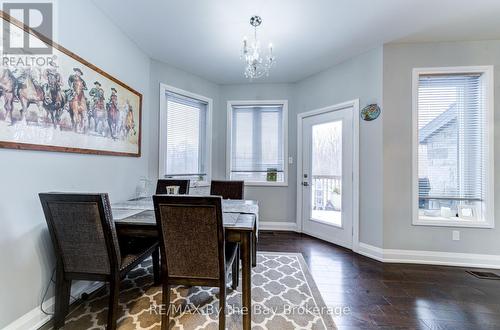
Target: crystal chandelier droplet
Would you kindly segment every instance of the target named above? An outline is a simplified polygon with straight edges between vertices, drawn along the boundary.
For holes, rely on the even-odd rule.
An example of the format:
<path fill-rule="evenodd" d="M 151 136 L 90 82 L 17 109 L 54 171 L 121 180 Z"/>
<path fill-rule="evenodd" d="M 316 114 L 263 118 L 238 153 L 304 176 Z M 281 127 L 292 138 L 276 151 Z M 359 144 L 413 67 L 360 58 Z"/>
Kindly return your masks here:
<path fill-rule="evenodd" d="M 245 77 L 251 80 L 265 76 L 269 76 L 269 71 L 274 65 L 275 61 L 275 57 L 273 54 L 273 47 L 271 42 L 268 47 L 268 54 L 264 56 L 261 52 L 260 42 L 257 37 L 257 29 L 262 23 L 262 18 L 256 15 L 251 17 L 250 23 L 254 28 L 254 39 L 250 43 L 246 37 L 243 40 L 242 52 L 241 57 L 245 63 L 245 68 L 244 73 Z"/>

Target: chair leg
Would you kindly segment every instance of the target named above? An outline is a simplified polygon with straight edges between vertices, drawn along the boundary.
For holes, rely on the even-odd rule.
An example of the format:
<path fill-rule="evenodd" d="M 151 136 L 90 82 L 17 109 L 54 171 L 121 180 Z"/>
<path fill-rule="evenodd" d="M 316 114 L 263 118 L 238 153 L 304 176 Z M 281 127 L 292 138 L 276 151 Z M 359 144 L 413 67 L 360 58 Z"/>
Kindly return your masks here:
<path fill-rule="evenodd" d="M 154 250 L 152 254 L 153 272 L 154 280 L 154 284 L 157 285 L 161 283 L 161 273 L 160 275 L 161 270 L 160 265 L 159 250 L 158 248 Z"/>
<path fill-rule="evenodd" d="M 235 260 L 233 261 L 232 268 L 232 283 L 231 288 L 234 290 L 236 290 L 239 284 L 239 258 L 240 260 L 239 252 L 239 248 L 238 246 L 237 254 Z"/>
<path fill-rule="evenodd" d="M 226 310 L 226 281 L 222 279 L 222 282 L 219 288 L 219 330 L 225 330 L 226 316 L 225 314 Z"/>
<path fill-rule="evenodd" d="M 168 279 L 164 277 L 163 281 L 162 292 L 162 298 L 161 319 L 161 330 L 167 330 L 171 327 L 169 327 L 170 319 L 170 287 L 168 283 Z"/>
<path fill-rule="evenodd" d="M 108 317 L 107 330 L 115 330 L 117 325 L 116 324 L 117 316 L 118 312 L 119 294 L 120 278 L 116 277 L 110 280 L 110 286 L 109 302 L 108 311 Z"/>
<path fill-rule="evenodd" d="M 58 329 L 64 326 L 65 322 L 65 318 L 69 310 L 70 294 L 71 284 L 71 280 L 66 280 L 64 276 L 64 272 L 61 264 L 58 263 L 56 271 L 55 305 L 54 318 L 54 329 Z"/>

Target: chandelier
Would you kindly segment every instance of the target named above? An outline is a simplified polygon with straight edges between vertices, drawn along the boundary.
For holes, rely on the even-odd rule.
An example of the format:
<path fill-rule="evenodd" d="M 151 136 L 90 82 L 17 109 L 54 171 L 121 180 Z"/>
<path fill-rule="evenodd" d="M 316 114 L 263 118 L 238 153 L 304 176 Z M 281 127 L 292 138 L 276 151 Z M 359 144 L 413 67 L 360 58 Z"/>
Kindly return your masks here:
<path fill-rule="evenodd" d="M 254 28 L 254 38 L 253 42 L 249 43 L 246 37 L 243 40 L 243 44 L 241 57 L 246 64 L 244 72 L 245 77 L 251 80 L 265 76 L 269 76 L 269 72 L 275 62 L 275 58 L 273 54 L 273 47 L 270 42 L 268 49 L 269 53 L 266 55 L 261 54 L 260 42 L 257 38 L 257 29 L 262 23 L 262 18 L 258 15 L 250 17 L 250 23 Z"/>

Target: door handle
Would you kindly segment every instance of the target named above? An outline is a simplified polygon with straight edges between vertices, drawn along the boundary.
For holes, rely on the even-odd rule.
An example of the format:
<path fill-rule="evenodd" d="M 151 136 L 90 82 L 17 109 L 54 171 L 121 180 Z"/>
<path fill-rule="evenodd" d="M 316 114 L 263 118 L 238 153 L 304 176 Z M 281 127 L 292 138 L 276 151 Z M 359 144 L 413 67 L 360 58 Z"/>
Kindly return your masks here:
<path fill-rule="evenodd" d="M 309 183 L 306 181 L 305 181 L 301 183 L 303 184 L 301 185 L 305 186 L 309 186 Z"/>

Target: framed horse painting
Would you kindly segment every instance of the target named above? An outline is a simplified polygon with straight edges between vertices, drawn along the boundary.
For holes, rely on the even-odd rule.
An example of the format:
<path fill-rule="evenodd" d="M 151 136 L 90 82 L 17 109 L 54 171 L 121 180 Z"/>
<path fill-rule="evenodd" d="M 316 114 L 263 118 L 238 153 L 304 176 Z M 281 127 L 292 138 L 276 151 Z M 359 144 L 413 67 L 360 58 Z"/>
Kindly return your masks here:
<path fill-rule="evenodd" d="M 132 156 L 139 157 L 141 153 L 141 129 L 142 95 L 122 82 L 73 53 L 6 14 L 0 11 L 3 27 L 1 45 L 5 45 L 4 38 L 33 38 L 38 42 L 52 47 L 51 55 L 19 54 L 2 54 L 2 65 L 0 69 L 0 147 L 9 148 L 111 155 Z"/>

